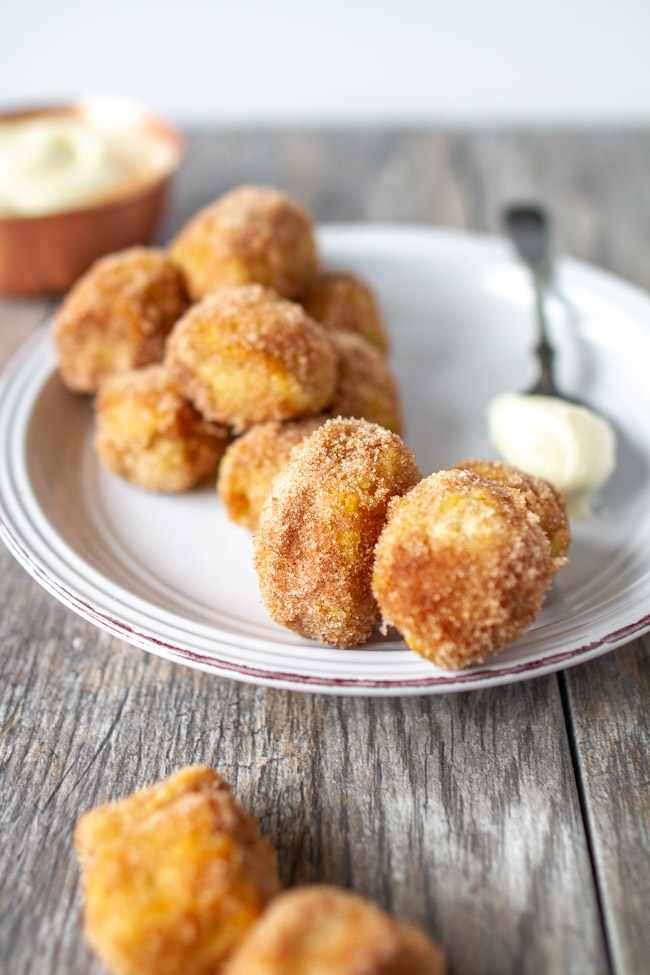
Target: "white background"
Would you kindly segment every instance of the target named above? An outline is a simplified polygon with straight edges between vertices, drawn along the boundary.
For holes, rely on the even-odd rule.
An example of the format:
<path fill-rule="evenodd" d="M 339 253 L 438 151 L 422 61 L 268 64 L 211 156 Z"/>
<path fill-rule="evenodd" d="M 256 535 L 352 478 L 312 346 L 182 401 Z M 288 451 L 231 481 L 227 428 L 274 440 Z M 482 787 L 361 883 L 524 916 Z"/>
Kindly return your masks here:
<path fill-rule="evenodd" d="M 223 123 L 455 123 L 576 124 L 647 123 L 650 119 L 650 0 L 375 0 L 227 0 L 143 0 L 82 0 L 0 0 L 0 104 L 4 107 L 97 91 L 134 95 L 179 121 Z"/>

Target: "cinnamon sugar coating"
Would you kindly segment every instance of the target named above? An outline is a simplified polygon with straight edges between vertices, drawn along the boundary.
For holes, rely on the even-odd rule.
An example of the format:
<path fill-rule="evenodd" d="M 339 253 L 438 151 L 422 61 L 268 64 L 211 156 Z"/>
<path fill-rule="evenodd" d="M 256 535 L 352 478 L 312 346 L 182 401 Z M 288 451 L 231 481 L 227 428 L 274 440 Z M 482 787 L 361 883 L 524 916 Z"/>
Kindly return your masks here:
<path fill-rule="evenodd" d="M 562 558 L 566 556 L 571 543 L 570 527 L 564 495 L 545 480 L 517 469 L 501 461 L 472 459 L 454 465 L 454 468 L 470 470 L 484 477 L 506 486 L 520 491 L 527 507 L 539 517 L 541 527 L 549 539 L 552 557 Z"/>
<path fill-rule="evenodd" d="M 175 492 L 187 490 L 208 475 L 214 475 L 223 452 L 230 439 L 228 431 L 204 420 L 180 393 L 162 363 L 107 377 L 101 385 L 95 404 L 96 430 L 94 444 L 102 461 L 110 470 L 143 488 L 156 491 Z"/>
<path fill-rule="evenodd" d="M 482 477 L 472 471 L 452 469 L 434 474 L 422 481 L 406 497 L 392 501 L 386 524 L 377 544 L 372 587 L 385 622 L 394 624 L 410 647 L 440 667 L 458 669 L 483 659 L 510 643 L 528 629 L 540 611 L 555 572 L 567 559 L 552 557 L 549 540 L 541 526 L 539 516 L 529 509 L 521 492 Z"/>
<path fill-rule="evenodd" d="M 254 531 L 257 526 L 260 512 L 274 478 L 288 462 L 293 449 L 327 420 L 328 416 L 321 414 L 317 416 L 294 421 L 269 421 L 255 425 L 240 437 L 233 441 L 226 450 L 219 468 L 218 493 L 231 520 Z"/>
<path fill-rule="evenodd" d="M 293 449 L 329 418 L 338 416 L 362 418 L 398 433 L 401 429 L 401 414 L 396 384 L 381 354 L 361 337 L 352 334 L 332 333 L 330 338 L 338 354 L 338 380 L 333 400 L 326 413 L 294 421 L 257 423 L 228 447 L 219 469 L 218 491 L 230 519 L 255 531 L 262 506 L 274 478 L 288 461 Z"/>
<path fill-rule="evenodd" d="M 291 419 L 319 412 L 331 402 L 337 378 L 337 357 L 329 337 L 299 306 L 258 285 L 223 289 L 208 295 L 190 309 L 177 324 L 167 341 L 165 361 L 179 387 L 205 418 L 231 426 L 239 432 L 256 423 L 271 419 Z"/>
<path fill-rule="evenodd" d="M 325 885 L 312 885 L 297 888 L 280 894 L 268 907 L 257 924 L 227 963 L 222 975 L 444 975 L 446 968 L 442 953 L 420 930 L 408 923 L 392 918 L 373 904 L 348 891 Z"/>
<path fill-rule="evenodd" d="M 197 213 L 172 242 L 169 249 L 171 259 L 182 269 L 190 295 L 195 300 L 222 286 L 257 283 L 273 288 L 280 294 L 291 297 L 297 294 L 316 271 L 318 262 L 311 218 L 292 198 L 273 188 L 258 186 L 241 186 L 231 191 Z"/>
<path fill-rule="evenodd" d="M 188 302 L 180 273 L 163 251 L 150 248 L 135 247 L 101 258 L 83 275 L 68 294 L 54 320 L 54 339 L 58 353 L 61 376 L 66 386 L 75 391 L 92 393 L 96 391 L 101 380 L 108 375 L 161 360 L 166 337 L 175 322 L 186 310 Z"/>
<path fill-rule="evenodd" d="M 308 313 L 328 330 L 349 332 L 360 335 L 384 353 L 388 350 L 389 343 L 387 330 L 377 301 L 369 286 L 354 274 L 342 271 L 324 271 L 314 277 L 300 295 L 298 299 Z"/>
<path fill-rule="evenodd" d="M 231 794 L 230 786 L 212 769 L 197 765 L 180 771 L 152 787 L 138 791 L 122 801 L 101 806 L 85 814 L 77 825 L 75 838 L 82 869 L 85 894 L 84 929 L 87 940 L 107 966 L 119 975 L 213 975 L 261 913 L 264 906 L 279 890 L 275 856 L 268 842 L 260 836 L 257 821 L 240 807 Z"/>
<path fill-rule="evenodd" d="M 275 621 L 305 636 L 345 648 L 365 643 L 380 615 L 371 591 L 371 581 L 374 546 L 383 526 L 390 498 L 407 492 L 421 477 L 413 455 L 396 434 L 362 420 L 337 418 L 328 421 L 294 449 L 287 465 L 275 478 L 261 512 L 255 538 L 255 559 L 262 599 Z"/>
<path fill-rule="evenodd" d="M 399 434 L 402 432 L 402 418 L 397 383 L 382 354 L 361 336 L 343 332 L 331 332 L 329 336 L 338 354 L 338 380 L 333 399 L 328 409 L 330 415 L 365 419 Z"/>

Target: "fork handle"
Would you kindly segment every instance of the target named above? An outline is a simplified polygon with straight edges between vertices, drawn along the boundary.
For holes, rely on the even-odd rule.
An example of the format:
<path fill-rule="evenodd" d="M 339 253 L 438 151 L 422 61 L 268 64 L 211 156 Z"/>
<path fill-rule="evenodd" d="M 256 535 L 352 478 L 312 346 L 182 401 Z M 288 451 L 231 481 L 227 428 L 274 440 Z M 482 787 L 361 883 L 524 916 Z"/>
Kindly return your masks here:
<path fill-rule="evenodd" d="M 534 385 L 529 389 L 530 393 L 541 395 L 559 396 L 555 383 L 554 374 L 555 351 L 548 338 L 548 326 L 544 303 L 545 293 L 543 281 L 543 276 L 538 270 L 533 273 L 538 334 L 538 340 L 534 350 L 539 370 L 538 377 Z"/>

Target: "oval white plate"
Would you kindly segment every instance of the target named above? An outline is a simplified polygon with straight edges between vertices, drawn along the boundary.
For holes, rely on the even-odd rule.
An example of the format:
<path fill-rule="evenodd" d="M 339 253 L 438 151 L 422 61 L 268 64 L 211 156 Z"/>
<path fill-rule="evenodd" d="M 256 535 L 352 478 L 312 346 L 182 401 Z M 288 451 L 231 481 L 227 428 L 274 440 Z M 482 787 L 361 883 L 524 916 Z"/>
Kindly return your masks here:
<path fill-rule="evenodd" d="M 597 656 L 650 628 L 650 513 L 648 485 L 650 466 L 650 399 L 650 297 L 619 280 L 577 262 L 565 261 L 559 267 L 556 295 L 550 304 L 555 340 L 561 351 L 558 376 L 566 391 L 590 402 L 616 423 L 619 444 L 617 468 L 601 497 L 596 519 L 575 525 L 570 563 L 559 574 L 538 621 L 526 635 L 484 664 L 455 674 L 441 671 L 405 648 L 394 633 L 355 651 L 326 648 L 275 626 L 259 600 L 249 533 L 229 523 L 210 486 L 179 497 L 145 493 L 102 470 L 93 452 L 91 403 L 64 390 L 58 378 L 54 352 L 45 329 L 26 345 L 8 368 L 0 392 L 0 517 L 3 537 L 11 551 L 38 582 L 81 616 L 134 645 L 180 663 L 234 679 L 307 691 L 367 695 L 438 693 L 494 685 L 546 673 Z M 324 227 L 319 234 L 326 263 L 356 270 L 377 288 L 393 337 L 393 362 L 403 393 L 407 426 L 406 438 L 426 474 L 468 457 L 493 456 L 485 431 L 485 403 L 498 391 L 525 387 L 531 377 L 532 297 L 527 276 L 501 240 L 425 228 L 358 225 Z"/>

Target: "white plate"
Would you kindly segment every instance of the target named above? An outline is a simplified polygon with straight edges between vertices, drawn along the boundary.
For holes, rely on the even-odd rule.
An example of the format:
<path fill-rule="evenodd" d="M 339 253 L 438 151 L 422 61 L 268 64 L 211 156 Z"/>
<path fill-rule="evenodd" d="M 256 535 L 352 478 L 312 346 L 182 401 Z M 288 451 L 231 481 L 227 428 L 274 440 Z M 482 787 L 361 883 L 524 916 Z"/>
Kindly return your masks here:
<path fill-rule="evenodd" d="M 238 680 L 310 691 L 366 695 L 438 693 L 506 683 L 549 672 L 595 657 L 650 628 L 650 381 L 650 297 L 615 278 L 570 260 L 559 267 L 557 296 L 551 302 L 554 337 L 561 351 L 558 375 L 565 390 L 588 401 L 615 422 L 619 439 L 618 463 L 593 521 L 575 524 L 570 563 L 560 573 L 537 622 L 525 636 L 486 663 L 455 674 L 441 671 L 404 647 L 396 635 L 375 638 L 365 649 L 344 651 L 319 645 L 275 626 L 259 600 L 249 533 L 229 523 L 211 487 L 175 497 L 148 494 L 102 470 L 91 448 L 92 420 L 89 401 L 66 392 L 59 381 L 50 338 L 44 330 L 25 346 L 7 370 L 0 393 L 0 517 L 3 537 L 11 551 L 40 584 L 80 615 L 134 645 L 177 662 Z M 531 377 L 532 297 L 527 277 L 502 241 L 447 231 L 389 226 L 328 226 L 319 232 L 326 263 L 356 270 L 377 288 L 394 339 L 393 363 L 404 395 L 408 441 L 425 474 L 472 456 L 493 456 L 485 431 L 485 404 L 496 392 L 524 387 Z"/>

